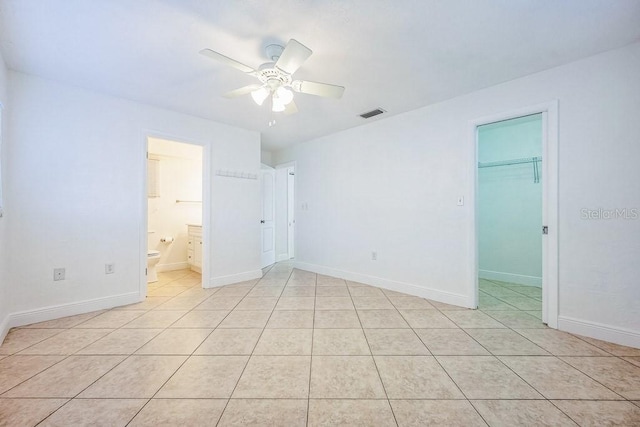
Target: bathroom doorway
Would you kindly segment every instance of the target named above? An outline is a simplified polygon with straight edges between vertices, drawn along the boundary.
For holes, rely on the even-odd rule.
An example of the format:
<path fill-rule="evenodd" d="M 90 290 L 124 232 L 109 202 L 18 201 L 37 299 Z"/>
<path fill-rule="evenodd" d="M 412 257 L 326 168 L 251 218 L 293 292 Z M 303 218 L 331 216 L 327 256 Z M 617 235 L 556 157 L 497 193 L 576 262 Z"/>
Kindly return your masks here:
<path fill-rule="evenodd" d="M 146 190 L 144 208 L 146 214 L 144 223 L 146 264 L 143 268 L 145 274 L 141 284 L 141 296 L 168 296 L 176 290 L 170 287 L 180 285 L 191 286 L 206 286 L 207 281 L 201 278 L 208 277 L 209 258 L 208 251 L 208 195 L 210 190 L 206 177 L 209 173 L 206 151 L 207 147 L 202 145 L 169 139 L 161 136 L 148 136 L 146 147 Z"/>
<path fill-rule="evenodd" d="M 473 294 L 475 298 L 475 307 L 500 321 L 519 327 L 542 322 L 557 329 L 558 313 L 558 297 L 557 160 L 557 103 L 552 102 L 514 112 L 477 120 L 472 123 L 474 158 L 475 191 L 472 205 L 474 210 L 474 263 Z"/>

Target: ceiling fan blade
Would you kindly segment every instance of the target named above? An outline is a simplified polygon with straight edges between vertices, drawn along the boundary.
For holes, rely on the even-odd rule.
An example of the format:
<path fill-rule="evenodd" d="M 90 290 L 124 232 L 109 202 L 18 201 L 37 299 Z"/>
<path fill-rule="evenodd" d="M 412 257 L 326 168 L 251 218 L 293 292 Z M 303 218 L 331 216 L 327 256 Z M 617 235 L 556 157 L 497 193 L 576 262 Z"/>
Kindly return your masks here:
<path fill-rule="evenodd" d="M 284 114 L 287 115 L 291 115 L 297 113 L 298 111 L 297 104 L 296 106 L 295 101 L 291 101 L 290 103 L 285 106 Z"/>
<path fill-rule="evenodd" d="M 260 84 L 252 84 L 254 85 L 250 85 L 239 88 L 226 93 L 223 96 L 226 98 L 235 98 L 243 95 L 248 94 L 262 87 L 262 85 Z"/>
<path fill-rule="evenodd" d="M 255 73 L 256 70 L 248 66 L 221 54 L 210 49 L 204 48 L 199 53 L 203 55 L 235 68 L 243 72 L 248 73 Z"/>
<path fill-rule="evenodd" d="M 281 70 L 289 74 L 293 74 L 306 60 L 312 53 L 313 51 L 294 39 L 291 39 L 287 44 L 285 48 L 276 63 L 275 66 Z"/>
<path fill-rule="evenodd" d="M 342 97 L 345 89 L 344 87 L 330 84 L 296 80 L 291 85 L 292 89 L 297 92 L 319 96 L 338 99 Z"/>

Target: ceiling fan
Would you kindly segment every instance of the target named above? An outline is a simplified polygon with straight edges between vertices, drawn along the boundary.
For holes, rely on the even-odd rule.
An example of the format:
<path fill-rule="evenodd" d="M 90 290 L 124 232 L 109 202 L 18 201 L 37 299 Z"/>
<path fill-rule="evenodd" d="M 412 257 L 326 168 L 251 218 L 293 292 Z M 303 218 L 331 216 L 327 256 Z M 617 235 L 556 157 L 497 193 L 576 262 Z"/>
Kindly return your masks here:
<path fill-rule="evenodd" d="M 298 112 L 293 96 L 292 90 L 295 92 L 337 99 L 341 98 L 345 88 L 341 86 L 301 80 L 293 80 L 292 76 L 313 52 L 295 39 L 291 39 L 285 47 L 275 44 L 268 45 L 265 50 L 270 61 L 261 65 L 258 69 L 254 69 L 222 54 L 209 49 L 200 50 L 201 54 L 237 69 L 258 79 L 259 83 L 241 87 L 223 95 L 227 98 L 234 98 L 250 93 L 253 99 L 258 105 L 262 105 L 267 98 L 271 98 L 272 111 L 292 114 Z"/>

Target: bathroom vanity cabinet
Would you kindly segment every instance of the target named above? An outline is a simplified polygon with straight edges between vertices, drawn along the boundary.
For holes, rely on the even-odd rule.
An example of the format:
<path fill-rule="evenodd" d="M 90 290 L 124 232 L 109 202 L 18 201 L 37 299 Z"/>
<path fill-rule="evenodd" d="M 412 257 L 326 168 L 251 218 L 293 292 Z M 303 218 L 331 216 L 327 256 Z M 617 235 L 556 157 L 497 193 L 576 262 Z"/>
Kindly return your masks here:
<path fill-rule="evenodd" d="M 202 265 L 202 226 L 198 225 L 188 224 L 188 262 L 191 270 L 201 273 Z"/>

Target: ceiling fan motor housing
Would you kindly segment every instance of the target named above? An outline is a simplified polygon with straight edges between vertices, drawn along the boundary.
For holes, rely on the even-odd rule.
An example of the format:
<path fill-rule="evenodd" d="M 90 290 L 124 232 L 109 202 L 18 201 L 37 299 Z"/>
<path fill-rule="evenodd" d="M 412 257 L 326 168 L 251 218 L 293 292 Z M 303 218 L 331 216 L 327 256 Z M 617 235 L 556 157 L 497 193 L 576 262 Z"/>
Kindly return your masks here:
<path fill-rule="evenodd" d="M 257 72 L 257 78 L 264 84 L 268 86 L 273 90 L 274 90 L 281 86 L 289 86 L 292 81 L 291 75 L 290 75 L 279 69 L 275 67 L 275 62 L 270 62 L 261 65 Z"/>

